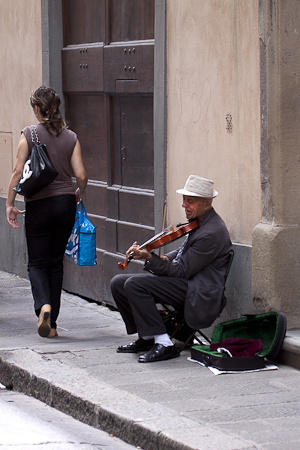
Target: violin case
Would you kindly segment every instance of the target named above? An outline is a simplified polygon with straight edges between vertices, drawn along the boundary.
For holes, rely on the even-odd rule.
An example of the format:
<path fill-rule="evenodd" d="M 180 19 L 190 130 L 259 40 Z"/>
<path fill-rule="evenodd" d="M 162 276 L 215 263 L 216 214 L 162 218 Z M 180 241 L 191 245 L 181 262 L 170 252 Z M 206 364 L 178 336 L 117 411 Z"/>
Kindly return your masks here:
<path fill-rule="evenodd" d="M 286 317 L 283 313 L 273 312 L 255 315 L 247 315 L 239 319 L 225 322 L 216 325 L 213 331 L 210 345 L 195 345 L 191 347 L 191 359 L 202 362 L 205 366 L 215 367 L 220 370 L 229 371 L 240 371 L 260 369 L 266 367 L 267 360 L 275 361 L 281 348 L 286 332 Z M 222 350 L 222 341 L 231 338 L 237 338 L 240 340 L 261 340 L 261 350 L 256 354 L 249 356 L 230 356 L 227 351 Z M 217 343 L 220 343 L 219 351 L 214 350 L 218 347 Z M 214 349 L 212 351 L 211 344 Z"/>

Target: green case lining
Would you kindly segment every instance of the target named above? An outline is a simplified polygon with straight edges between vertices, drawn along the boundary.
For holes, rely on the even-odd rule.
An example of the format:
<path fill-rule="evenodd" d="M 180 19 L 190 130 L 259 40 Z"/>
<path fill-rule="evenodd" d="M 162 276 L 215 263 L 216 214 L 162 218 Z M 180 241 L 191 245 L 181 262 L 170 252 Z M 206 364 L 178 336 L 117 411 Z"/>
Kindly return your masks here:
<path fill-rule="evenodd" d="M 260 357 L 267 357 L 274 349 L 277 344 L 277 339 L 279 328 L 280 318 L 277 312 L 268 313 L 257 315 L 249 315 L 242 318 L 218 324 L 214 328 L 211 340 L 211 343 L 217 343 L 231 337 L 250 339 L 260 339 L 262 343 L 262 351 L 256 355 Z M 219 357 L 228 357 L 227 353 L 220 353 L 211 351 L 209 345 L 197 345 L 192 348 Z"/>

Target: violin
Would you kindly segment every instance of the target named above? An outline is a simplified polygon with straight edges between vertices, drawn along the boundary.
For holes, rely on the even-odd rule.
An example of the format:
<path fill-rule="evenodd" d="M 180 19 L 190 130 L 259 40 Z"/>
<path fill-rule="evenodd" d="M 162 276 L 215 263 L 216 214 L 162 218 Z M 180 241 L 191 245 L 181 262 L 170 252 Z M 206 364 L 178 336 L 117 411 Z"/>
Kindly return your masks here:
<path fill-rule="evenodd" d="M 196 228 L 200 226 L 198 220 L 194 220 L 188 224 L 182 225 L 178 227 L 171 231 L 163 231 L 150 239 L 143 244 L 139 246 L 139 250 L 146 249 L 150 251 L 154 250 L 178 239 L 191 231 Z M 131 252 L 126 258 L 124 262 L 119 262 L 118 267 L 123 270 L 127 268 L 129 263 L 133 258 L 135 252 Z"/>

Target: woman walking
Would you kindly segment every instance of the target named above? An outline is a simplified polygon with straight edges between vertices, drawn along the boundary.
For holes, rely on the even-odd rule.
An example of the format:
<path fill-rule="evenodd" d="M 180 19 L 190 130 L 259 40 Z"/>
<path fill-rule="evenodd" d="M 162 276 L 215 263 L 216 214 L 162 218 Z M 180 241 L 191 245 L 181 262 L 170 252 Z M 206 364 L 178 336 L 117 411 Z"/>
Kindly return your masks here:
<path fill-rule="evenodd" d="M 87 176 L 83 164 L 80 144 L 75 133 L 67 128 L 66 124 L 59 111 L 60 99 L 56 92 L 51 88 L 41 86 L 32 93 L 30 99 L 30 104 L 39 123 L 36 127 L 37 134 L 41 143 L 46 145 L 48 155 L 58 174 L 52 182 L 31 197 L 25 198 L 26 206 L 25 212 L 18 210 L 14 205 L 16 193 L 13 188 L 17 185 L 23 172 L 24 165 L 31 152 L 32 146 L 30 126 L 25 127 L 21 133 L 15 164 L 10 181 L 6 206 L 7 221 L 13 228 L 20 228 L 17 219 L 18 214 L 25 214 L 25 227 L 28 255 L 28 271 L 34 302 L 35 313 L 39 317 L 37 330 L 41 337 L 57 337 L 57 318 L 59 314 L 63 275 L 63 258 L 67 242 L 74 224 L 76 209 L 76 201 L 85 200 L 85 190 L 87 183 Z M 79 188 L 74 192 L 71 174 L 72 169 Z"/>

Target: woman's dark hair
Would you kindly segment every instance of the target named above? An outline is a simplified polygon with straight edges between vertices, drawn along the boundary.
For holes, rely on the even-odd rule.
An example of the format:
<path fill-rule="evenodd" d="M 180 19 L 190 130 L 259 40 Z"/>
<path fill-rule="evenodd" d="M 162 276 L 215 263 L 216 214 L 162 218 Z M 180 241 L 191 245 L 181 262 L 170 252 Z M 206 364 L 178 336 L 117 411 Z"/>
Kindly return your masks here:
<path fill-rule="evenodd" d="M 64 120 L 59 110 L 61 102 L 60 98 L 54 89 L 45 86 L 41 86 L 31 93 L 30 99 L 30 103 L 32 107 L 39 106 L 41 115 L 43 119 L 43 123 L 48 132 L 54 135 L 59 135 L 64 128 L 67 128 L 66 122 Z"/>

